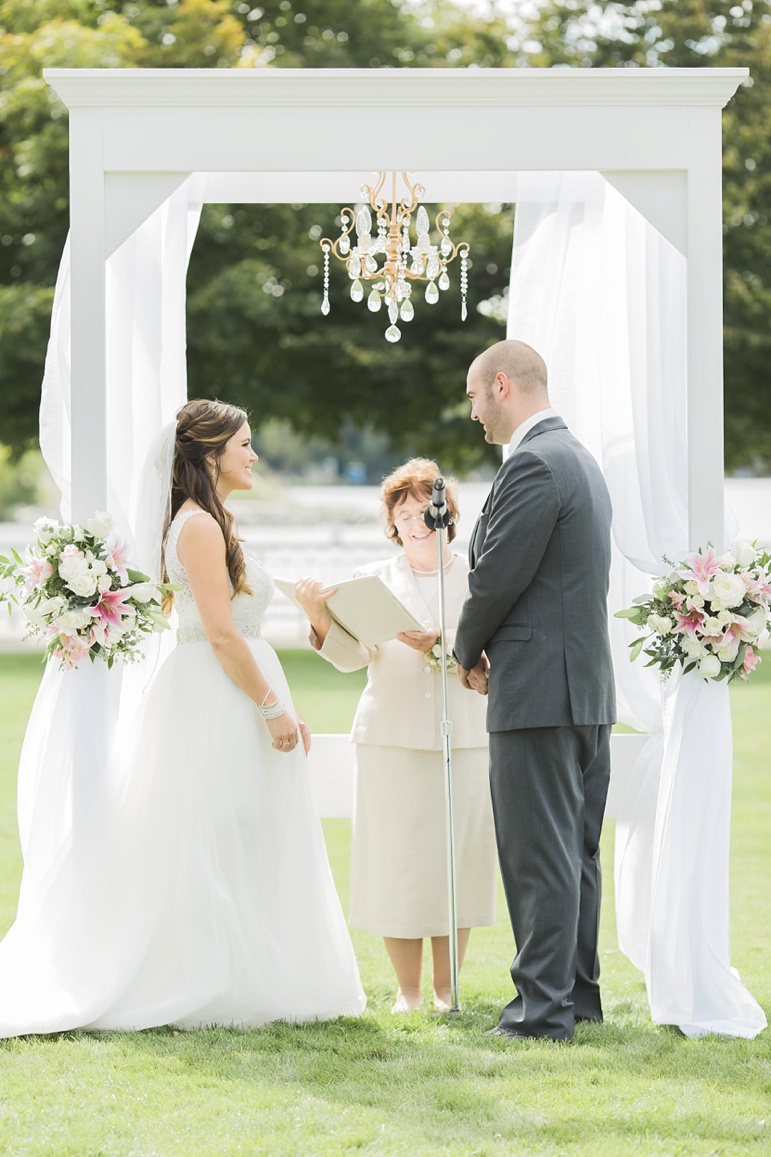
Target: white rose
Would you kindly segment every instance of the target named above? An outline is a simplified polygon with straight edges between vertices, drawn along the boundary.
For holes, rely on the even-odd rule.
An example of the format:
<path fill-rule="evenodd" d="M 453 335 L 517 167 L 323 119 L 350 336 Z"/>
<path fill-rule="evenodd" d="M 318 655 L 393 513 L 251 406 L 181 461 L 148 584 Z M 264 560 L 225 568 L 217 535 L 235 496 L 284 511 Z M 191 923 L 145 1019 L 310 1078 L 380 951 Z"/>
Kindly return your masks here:
<path fill-rule="evenodd" d="M 108 512 L 104 512 L 96 511 L 94 517 L 88 520 L 87 525 L 88 529 L 94 536 L 102 538 L 109 534 L 114 525 L 114 520 Z"/>
<path fill-rule="evenodd" d="M 695 581 L 689 580 L 684 583 L 684 590 L 686 594 L 691 596 L 699 594 L 699 586 Z"/>
<path fill-rule="evenodd" d="M 50 542 L 46 548 L 46 554 L 51 557 L 56 556 L 59 552 L 59 545 L 55 542 Z"/>
<path fill-rule="evenodd" d="M 696 639 L 687 637 L 682 640 L 681 647 L 684 654 L 690 658 L 696 660 L 702 660 L 708 653 L 706 646 Z"/>
<path fill-rule="evenodd" d="M 155 586 L 151 583 L 138 583 L 130 587 L 130 597 L 137 602 L 141 604 L 145 604 L 152 601 L 156 602 L 160 602 L 160 597 Z"/>
<path fill-rule="evenodd" d="M 111 590 L 112 582 L 111 578 L 107 575 L 103 575 L 97 578 L 97 588 L 100 594 L 108 593 Z"/>
<path fill-rule="evenodd" d="M 729 611 L 720 609 L 718 612 L 717 617 L 720 622 L 724 624 L 729 624 L 734 621 L 734 617 Z"/>
<path fill-rule="evenodd" d="M 91 564 L 91 569 L 95 576 L 100 576 L 106 575 L 108 569 L 106 564 L 103 560 L 95 559 Z"/>
<path fill-rule="evenodd" d="M 758 607 L 745 617 L 756 634 L 760 634 L 765 629 L 767 620 L 767 611 L 762 607 Z"/>
<path fill-rule="evenodd" d="M 717 574 L 712 580 L 710 586 L 716 598 L 720 600 L 721 606 L 725 608 L 730 608 L 740 605 L 746 597 L 747 588 L 740 576 L 734 573 Z"/>
<path fill-rule="evenodd" d="M 60 577 L 69 585 L 76 579 L 87 574 L 89 570 L 87 561 L 83 558 L 74 555 L 68 556 L 61 560 L 58 568 Z"/>
<path fill-rule="evenodd" d="M 723 633 L 724 623 L 718 617 L 714 616 L 706 619 L 701 626 L 701 629 L 704 634 L 710 636 L 717 636 Z"/>
<path fill-rule="evenodd" d="M 700 609 L 704 607 L 704 599 L 701 595 L 697 594 L 692 596 L 687 600 L 688 604 L 691 608 Z"/>
<path fill-rule="evenodd" d="M 705 679 L 711 679 L 720 674 L 721 668 L 721 663 L 718 657 L 714 655 L 706 655 L 700 662 L 697 669 L 700 676 Z"/>
<path fill-rule="evenodd" d="M 59 523 L 46 517 L 42 517 L 33 524 L 33 530 L 38 538 L 43 544 L 47 544 L 56 533 L 59 527 Z"/>
<path fill-rule="evenodd" d="M 646 624 L 649 629 L 656 632 L 662 636 L 668 635 L 673 630 L 673 625 L 669 617 L 653 614 L 649 616 Z"/>
<path fill-rule="evenodd" d="M 92 616 L 85 610 L 74 609 L 68 611 L 61 615 L 59 622 L 63 627 L 79 630 L 89 625 L 92 620 Z"/>
<path fill-rule="evenodd" d="M 748 542 L 744 541 L 738 541 L 732 545 L 732 552 L 739 566 L 744 568 L 752 566 L 755 562 L 757 558 L 757 553 L 753 546 Z"/>
<path fill-rule="evenodd" d="M 88 572 L 67 581 L 67 585 L 72 592 L 80 597 L 89 597 L 95 593 L 96 589 L 96 579 Z"/>
<path fill-rule="evenodd" d="M 728 551 L 718 557 L 718 562 L 721 567 L 727 570 L 732 570 L 736 564 L 736 560 L 733 554 L 729 551 Z"/>
<path fill-rule="evenodd" d="M 721 662 L 732 663 L 736 658 L 738 654 L 740 642 L 738 638 L 731 637 L 724 645 L 717 648 L 716 655 Z"/>

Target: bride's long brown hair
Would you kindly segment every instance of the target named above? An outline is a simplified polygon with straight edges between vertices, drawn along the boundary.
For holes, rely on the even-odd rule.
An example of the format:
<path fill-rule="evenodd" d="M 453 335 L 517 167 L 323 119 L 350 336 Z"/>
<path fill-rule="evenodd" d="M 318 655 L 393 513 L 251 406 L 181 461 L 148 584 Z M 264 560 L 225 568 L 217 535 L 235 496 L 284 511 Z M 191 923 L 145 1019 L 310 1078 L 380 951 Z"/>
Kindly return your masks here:
<path fill-rule="evenodd" d="M 223 505 L 216 491 L 216 480 L 219 470 L 219 462 L 228 441 L 248 419 L 246 413 L 238 407 L 212 400 L 190 400 L 178 411 L 175 452 L 172 472 L 171 521 L 176 516 L 184 502 L 189 499 L 212 516 L 221 527 L 226 545 L 226 562 L 234 596 L 240 593 L 253 594 L 246 580 L 246 566 L 233 515 Z M 214 467 L 206 458 L 214 458 Z M 168 599 L 169 610 L 172 600 Z"/>

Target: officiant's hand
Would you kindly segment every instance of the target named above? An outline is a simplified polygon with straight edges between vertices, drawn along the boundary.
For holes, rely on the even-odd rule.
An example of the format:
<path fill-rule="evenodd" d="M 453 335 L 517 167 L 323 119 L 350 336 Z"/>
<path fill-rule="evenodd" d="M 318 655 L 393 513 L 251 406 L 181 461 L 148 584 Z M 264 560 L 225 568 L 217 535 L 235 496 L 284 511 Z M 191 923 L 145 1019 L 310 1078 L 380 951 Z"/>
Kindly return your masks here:
<path fill-rule="evenodd" d="M 303 577 L 295 583 L 295 596 L 306 614 L 313 629 L 320 648 L 326 638 L 332 622 L 326 608 L 326 600 L 338 590 L 337 586 L 327 587 L 319 580 L 309 577 Z"/>
<path fill-rule="evenodd" d="M 434 646 L 440 637 L 439 632 L 434 628 L 424 631 L 411 631 L 399 633 L 396 638 L 408 646 L 422 653 L 424 653 Z"/>

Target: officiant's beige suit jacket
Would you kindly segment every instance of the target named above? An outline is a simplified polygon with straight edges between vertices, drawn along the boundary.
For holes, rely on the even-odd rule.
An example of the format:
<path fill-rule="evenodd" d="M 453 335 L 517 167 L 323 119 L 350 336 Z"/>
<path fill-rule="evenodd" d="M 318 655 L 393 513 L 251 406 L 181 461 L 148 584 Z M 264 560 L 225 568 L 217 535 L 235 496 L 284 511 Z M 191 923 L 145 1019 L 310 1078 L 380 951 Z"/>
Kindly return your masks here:
<path fill-rule="evenodd" d="M 351 737 L 355 743 L 384 746 L 397 746 L 421 750 L 440 750 L 442 746 L 440 726 L 443 713 L 441 673 L 430 667 L 419 652 L 395 639 L 371 648 L 362 644 L 333 622 L 319 653 L 340 671 L 349 672 L 368 666 L 368 679 L 355 716 Z M 434 597 L 431 607 L 422 597 L 405 555 L 357 568 L 353 577 L 376 574 L 425 627 L 438 626 L 438 608 Z M 450 670 L 448 679 L 453 748 L 487 747 L 484 698 L 463 690 L 454 672 Z M 462 556 L 457 556 L 445 580 L 445 595 L 448 638 L 451 645 L 461 607 L 468 592 L 468 564 Z"/>

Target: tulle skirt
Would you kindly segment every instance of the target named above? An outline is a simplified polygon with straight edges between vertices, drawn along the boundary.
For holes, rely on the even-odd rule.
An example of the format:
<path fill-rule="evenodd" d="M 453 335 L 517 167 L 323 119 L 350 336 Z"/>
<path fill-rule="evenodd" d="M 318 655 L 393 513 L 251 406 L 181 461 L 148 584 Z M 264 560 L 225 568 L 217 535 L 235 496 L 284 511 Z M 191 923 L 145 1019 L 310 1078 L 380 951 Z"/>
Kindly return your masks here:
<path fill-rule="evenodd" d="M 308 788 L 303 748 L 284 755 L 272 749 L 269 731 L 254 705 L 226 675 L 207 642 L 195 642 L 174 649 L 146 694 L 134 741 L 107 761 L 101 783 L 42 878 L 22 890 L 17 920 L 0 946 L 0 1036 L 55 1032 L 73 1028 L 136 1029 L 168 1024 L 190 1028 L 209 1025 L 259 1026 L 274 1020 L 304 1021 L 360 1013 L 366 1004 L 352 947 L 330 871 L 321 828 Z M 286 704 L 290 695 L 277 655 L 265 641 L 249 641 L 256 662 Z"/>

